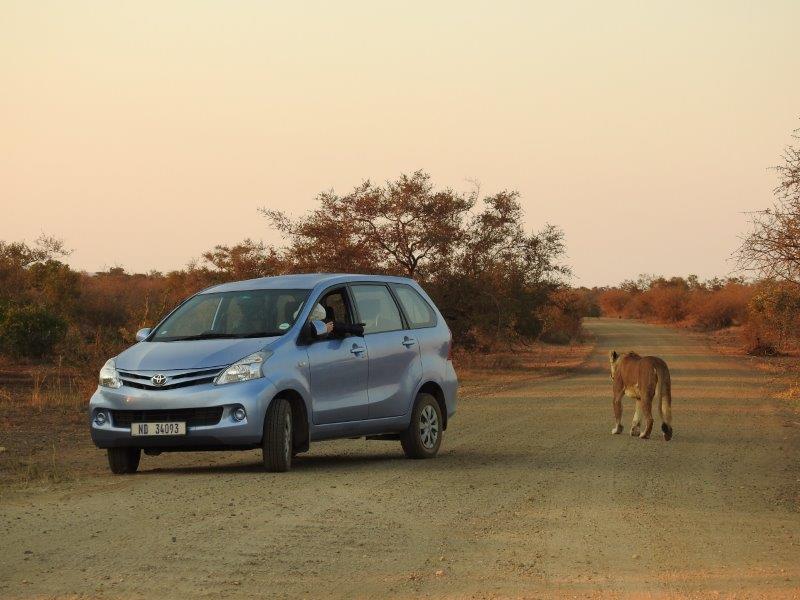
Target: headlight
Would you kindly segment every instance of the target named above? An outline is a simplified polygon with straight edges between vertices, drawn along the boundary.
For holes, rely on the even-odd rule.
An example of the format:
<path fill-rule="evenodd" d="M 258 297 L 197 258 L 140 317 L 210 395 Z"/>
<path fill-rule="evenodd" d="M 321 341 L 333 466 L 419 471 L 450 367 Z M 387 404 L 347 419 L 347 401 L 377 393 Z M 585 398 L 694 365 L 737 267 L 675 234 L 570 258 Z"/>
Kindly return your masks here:
<path fill-rule="evenodd" d="M 262 365 L 272 353 L 268 351 L 262 351 L 250 355 L 236 362 L 229 367 L 215 379 L 215 385 L 222 385 L 237 382 L 246 381 L 263 377 Z"/>
<path fill-rule="evenodd" d="M 107 361 L 101 369 L 99 375 L 99 386 L 116 389 L 122 387 L 122 382 L 119 377 L 117 370 L 116 371 L 115 359 L 112 358 Z"/>

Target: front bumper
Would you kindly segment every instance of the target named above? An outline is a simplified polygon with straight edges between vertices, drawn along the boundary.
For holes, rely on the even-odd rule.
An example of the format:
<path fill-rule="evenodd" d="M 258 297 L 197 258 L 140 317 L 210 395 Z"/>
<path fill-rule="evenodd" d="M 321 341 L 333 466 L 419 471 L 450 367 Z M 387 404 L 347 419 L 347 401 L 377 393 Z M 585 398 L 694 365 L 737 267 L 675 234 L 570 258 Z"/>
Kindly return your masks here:
<path fill-rule="evenodd" d="M 261 443 L 265 413 L 269 403 L 276 393 L 276 389 L 266 377 L 256 380 L 219 386 L 207 384 L 170 390 L 145 390 L 124 386 L 116 390 L 98 387 L 91 399 L 89 411 L 91 439 L 98 448 L 134 447 L 163 450 L 177 450 L 241 448 L 255 447 Z M 128 410 L 141 411 L 204 408 L 222 407 L 222 416 L 217 424 L 196 426 L 187 425 L 187 434 L 180 436 L 132 436 L 129 426 L 117 426 L 112 418 L 108 418 L 101 426 L 94 420 L 98 411 L 105 411 L 109 417 L 112 410 Z M 233 420 L 232 411 L 239 406 L 244 407 L 247 415 L 243 421 Z"/>

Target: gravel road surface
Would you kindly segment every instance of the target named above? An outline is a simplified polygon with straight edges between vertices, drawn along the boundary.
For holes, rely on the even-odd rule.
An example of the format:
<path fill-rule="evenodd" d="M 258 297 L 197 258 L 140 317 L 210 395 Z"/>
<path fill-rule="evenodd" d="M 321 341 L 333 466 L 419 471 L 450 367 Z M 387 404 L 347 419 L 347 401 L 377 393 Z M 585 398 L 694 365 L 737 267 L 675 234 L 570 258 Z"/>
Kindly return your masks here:
<path fill-rule="evenodd" d="M 800 418 L 768 393 L 765 376 L 743 359 L 718 356 L 690 334 L 624 320 L 594 319 L 586 322 L 598 344 L 588 363 L 567 377 L 514 387 L 462 400 L 436 461 L 412 461 L 402 458 L 399 443 L 356 440 L 315 444 L 288 474 L 267 474 L 259 468 L 259 452 L 184 454 L 143 458 L 141 472 L 133 476 L 93 476 L 43 489 L 5 494 L 0 505 L 0 598 L 176 598 L 508 598 L 595 597 L 599 598 L 740 597 L 800 598 Z M 607 353 L 612 348 L 662 356 L 672 369 L 675 438 L 667 444 L 661 437 L 657 416 L 652 439 L 644 441 L 627 436 L 633 402 L 625 399 L 625 433 L 614 437 Z"/>

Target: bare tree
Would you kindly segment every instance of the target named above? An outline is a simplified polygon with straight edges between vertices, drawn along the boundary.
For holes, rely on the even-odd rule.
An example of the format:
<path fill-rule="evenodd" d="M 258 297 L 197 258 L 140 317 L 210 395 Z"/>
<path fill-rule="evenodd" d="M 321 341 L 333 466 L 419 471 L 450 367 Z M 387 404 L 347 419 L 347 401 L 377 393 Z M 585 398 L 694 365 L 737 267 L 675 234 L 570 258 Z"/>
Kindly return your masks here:
<path fill-rule="evenodd" d="M 738 265 L 742 270 L 756 273 L 764 277 L 800 283 L 800 144 L 787 146 L 783 154 L 783 163 L 775 168 L 779 178 L 779 184 L 774 190 L 775 201 L 772 207 L 752 214 L 751 221 L 752 231 L 744 237 L 736 255 Z M 800 143 L 800 128 L 791 136 Z"/>

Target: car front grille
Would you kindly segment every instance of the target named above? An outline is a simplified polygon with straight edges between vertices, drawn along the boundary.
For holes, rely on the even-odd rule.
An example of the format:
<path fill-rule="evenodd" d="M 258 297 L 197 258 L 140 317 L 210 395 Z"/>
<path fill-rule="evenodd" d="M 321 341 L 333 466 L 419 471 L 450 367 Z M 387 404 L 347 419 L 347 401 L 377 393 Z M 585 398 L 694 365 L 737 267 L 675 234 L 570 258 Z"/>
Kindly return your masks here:
<path fill-rule="evenodd" d="M 209 369 L 174 371 L 157 372 L 151 371 L 138 371 L 118 370 L 119 376 L 125 386 L 154 391 L 166 390 L 211 383 L 223 368 L 217 367 Z M 164 383 L 156 385 L 153 380 L 158 375 L 165 377 Z"/>
<path fill-rule="evenodd" d="M 221 419 L 224 407 L 215 407 L 155 410 L 110 410 L 114 427 L 130 427 L 131 423 L 146 422 L 186 422 L 187 427 L 200 426 L 208 426 L 217 424 Z"/>

